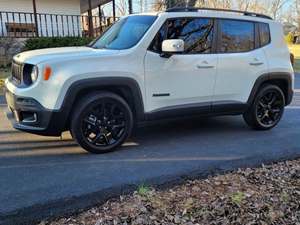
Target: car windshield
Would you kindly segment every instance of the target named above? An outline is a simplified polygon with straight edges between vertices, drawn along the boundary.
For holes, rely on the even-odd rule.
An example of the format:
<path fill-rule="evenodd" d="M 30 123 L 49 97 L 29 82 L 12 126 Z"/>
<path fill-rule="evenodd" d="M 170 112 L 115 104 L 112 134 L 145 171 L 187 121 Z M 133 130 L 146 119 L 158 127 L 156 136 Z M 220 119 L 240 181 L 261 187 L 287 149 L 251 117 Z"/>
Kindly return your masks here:
<path fill-rule="evenodd" d="M 98 39 L 93 43 L 92 43 L 91 47 L 101 49 L 114 49 L 118 50 L 127 49 L 132 47 L 137 44 L 147 31 L 154 22 L 157 17 L 155 16 L 146 16 L 129 16 L 121 19 L 117 22 L 110 28 Z"/>

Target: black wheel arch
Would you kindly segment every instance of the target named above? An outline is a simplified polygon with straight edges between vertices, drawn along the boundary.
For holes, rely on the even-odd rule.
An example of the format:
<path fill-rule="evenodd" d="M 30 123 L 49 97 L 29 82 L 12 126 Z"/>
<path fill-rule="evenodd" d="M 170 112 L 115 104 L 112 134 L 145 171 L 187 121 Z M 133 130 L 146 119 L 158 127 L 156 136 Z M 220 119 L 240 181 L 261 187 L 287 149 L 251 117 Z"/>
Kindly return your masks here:
<path fill-rule="evenodd" d="M 292 75 L 289 73 L 281 72 L 277 72 L 279 73 L 270 73 L 264 74 L 258 77 L 252 89 L 249 97 L 246 104 L 250 105 L 252 104 L 254 100 L 256 95 L 261 87 L 264 85 L 268 84 L 272 84 L 278 86 L 283 92 L 285 96 L 285 102 L 287 106 L 291 103 L 293 95 L 292 79 Z"/>
<path fill-rule="evenodd" d="M 131 107 L 136 121 L 140 121 L 144 119 L 144 107 L 142 95 L 140 87 L 136 80 L 132 78 L 122 77 L 102 77 L 100 78 L 90 78 L 77 81 L 72 84 L 68 89 L 64 98 L 60 111 L 60 115 L 62 118 L 64 130 L 68 130 L 69 126 L 70 116 L 72 112 L 73 106 L 85 96 L 94 92 L 101 91 L 106 91 L 111 92 L 117 94 L 123 98 L 129 105 Z"/>

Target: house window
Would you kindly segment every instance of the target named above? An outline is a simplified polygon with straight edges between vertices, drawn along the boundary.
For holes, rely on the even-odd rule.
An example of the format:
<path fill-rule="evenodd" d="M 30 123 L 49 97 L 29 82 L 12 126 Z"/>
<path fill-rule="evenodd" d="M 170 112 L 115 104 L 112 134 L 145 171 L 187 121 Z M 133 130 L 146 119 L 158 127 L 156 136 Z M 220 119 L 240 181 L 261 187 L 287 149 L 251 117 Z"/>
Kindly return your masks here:
<path fill-rule="evenodd" d="M 253 22 L 244 21 L 232 20 L 220 20 L 221 36 L 219 51 L 222 53 L 227 53 L 246 52 L 254 49 L 255 47 L 255 34 L 254 30 L 255 30 Z"/>
<path fill-rule="evenodd" d="M 159 53 L 161 53 L 161 48 L 163 40 L 170 39 L 180 39 L 184 40 L 185 44 L 185 48 L 184 53 L 189 54 L 210 53 L 212 48 L 213 32 L 213 20 L 208 18 L 177 18 L 175 19 L 168 19 L 165 23 L 161 28 L 156 35 L 149 48 L 149 50 Z"/>

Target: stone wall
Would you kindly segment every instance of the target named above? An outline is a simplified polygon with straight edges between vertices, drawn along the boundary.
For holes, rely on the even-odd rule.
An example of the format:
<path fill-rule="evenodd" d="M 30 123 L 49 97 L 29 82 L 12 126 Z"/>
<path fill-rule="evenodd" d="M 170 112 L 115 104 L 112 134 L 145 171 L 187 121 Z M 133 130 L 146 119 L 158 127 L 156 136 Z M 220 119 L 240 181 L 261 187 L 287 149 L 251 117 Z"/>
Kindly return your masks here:
<path fill-rule="evenodd" d="M 26 39 L 16 38 L 0 38 L 0 67 L 4 67 L 8 66 L 11 62 L 12 61 L 12 57 L 20 52 L 21 52 L 22 49 L 24 45 L 24 43 Z"/>

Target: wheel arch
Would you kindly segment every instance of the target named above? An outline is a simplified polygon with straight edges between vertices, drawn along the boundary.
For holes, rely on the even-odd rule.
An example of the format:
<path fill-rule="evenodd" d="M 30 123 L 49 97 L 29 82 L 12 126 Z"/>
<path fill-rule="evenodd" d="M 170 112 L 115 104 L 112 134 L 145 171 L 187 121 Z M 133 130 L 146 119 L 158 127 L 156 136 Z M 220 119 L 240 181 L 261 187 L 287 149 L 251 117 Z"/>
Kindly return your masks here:
<path fill-rule="evenodd" d="M 101 78 L 91 78 L 78 81 L 74 82 L 68 89 L 61 107 L 61 112 L 65 122 L 64 126 L 64 130 L 67 130 L 70 120 L 70 115 L 74 106 L 85 96 L 94 92 L 101 91 L 106 91 L 111 92 L 117 94 L 123 98 L 129 105 L 132 109 L 134 116 L 137 121 L 140 121 L 144 119 L 144 107 L 142 95 L 141 90 L 137 81 L 132 78 L 118 77 L 103 77 Z"/>
<path fill-rule="evenodd" d="M 293 95 L 292 79 L 292 75 L 289 73 L 283 72 L 279 72 L 281 73 L 270 73 L 264 74 L 258 77 L 252 89 L 249 97 L 247 101 L 247 105 L 251 105 L 254 100 L 256 95 L 261 87 L 266 84 L 273 84 L 278 86 L 283 92 L 285 96 L 285 104 L 287 105 L 291 103 Z"/>

